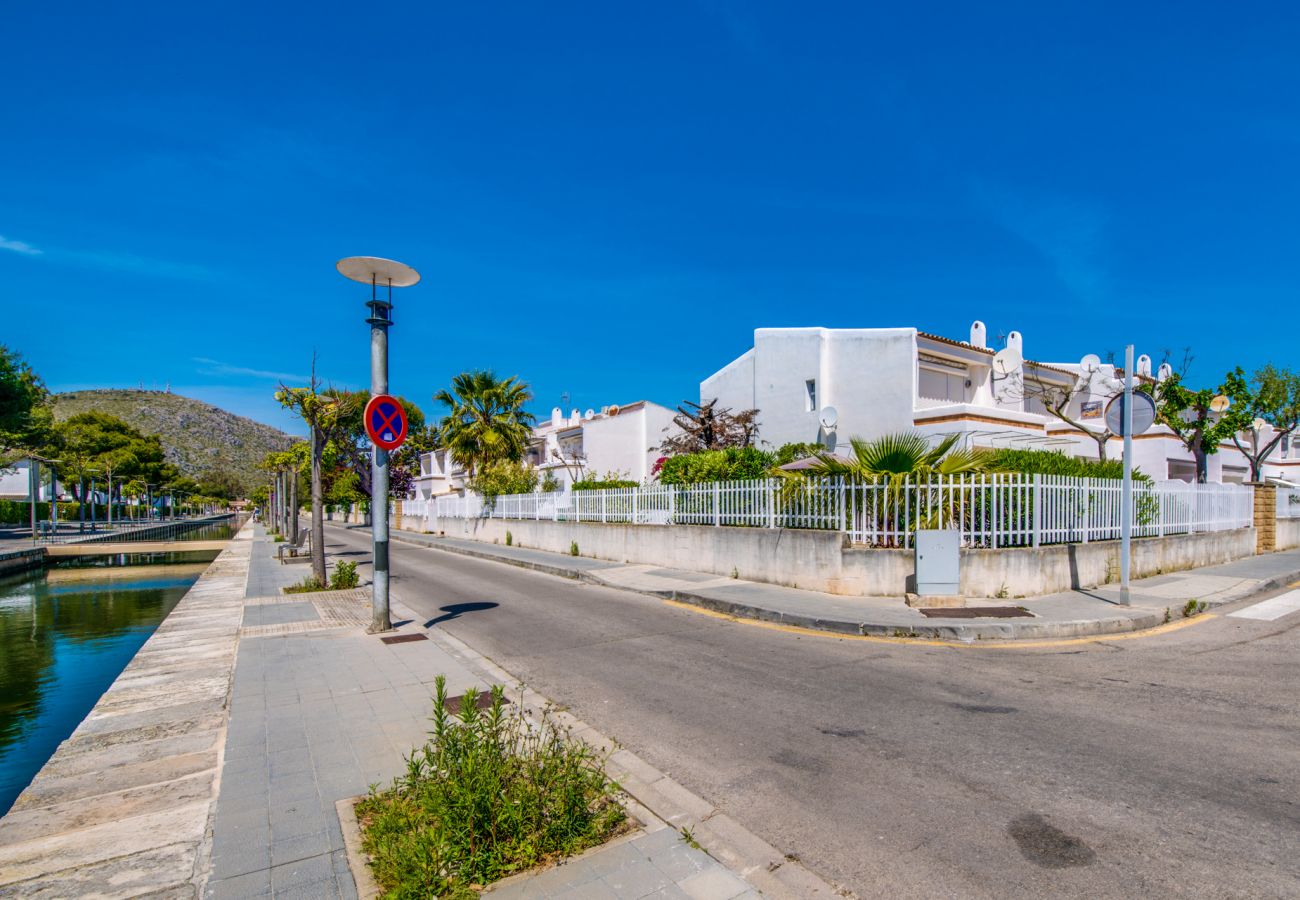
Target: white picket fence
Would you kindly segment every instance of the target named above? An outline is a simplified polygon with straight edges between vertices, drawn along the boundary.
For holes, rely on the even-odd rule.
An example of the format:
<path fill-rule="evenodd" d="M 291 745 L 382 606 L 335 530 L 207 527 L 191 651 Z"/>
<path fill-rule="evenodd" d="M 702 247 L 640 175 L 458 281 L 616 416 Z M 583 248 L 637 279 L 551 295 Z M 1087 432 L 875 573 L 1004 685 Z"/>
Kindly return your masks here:
<path fill-rule="evenodd" d="M 682 486 L 654 485 L 620 489 L 503 495 L 488 503 L 478 496 L 446 495 L 430 501 L 403 501 L 403 516 L 456 519 L 475 518 L 523 519 L 620 524 L 699 525 L 838 530 L 846 532 L 853 542 L 878 547 L 910 547 L 917 528 L 951 528 L 961 531 L 963 546 L 997 548 L 1119 539 L 1122 481 L 1037 475 L 999 474 L 937 478 L 894 485 L 855 483 L 831 477 L 792 483 L 774 479 L 708 483 Z M 1221 531 L 1251 526 L 1253 519 L 1252 489 L 1230 484 L 1198 485 L 1175 481 L 1134 485 L 1134 535 L 1153 536 Z"/>

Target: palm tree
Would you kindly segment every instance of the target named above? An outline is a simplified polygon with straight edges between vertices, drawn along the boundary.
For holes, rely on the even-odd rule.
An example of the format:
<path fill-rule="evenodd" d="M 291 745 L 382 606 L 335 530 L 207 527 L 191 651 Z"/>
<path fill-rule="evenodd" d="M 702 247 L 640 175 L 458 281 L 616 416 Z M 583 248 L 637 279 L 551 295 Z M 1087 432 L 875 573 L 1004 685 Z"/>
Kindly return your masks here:
<path fill-rule="evenodd" d="M 907 480 L 927 480 L 931 477 L 979 473 L 988 470 L 983 454 L 974 450 L 954 449 L 960 436 L 951 434 L 932 447 L 926 437 L 916 432 L 902 432 L 883 436 L 870 441 L 859 438 L 851 438 L 852 457 L 846 460 L 832 455 L 819 455 L 816 462 L 802 471 L 807 474 L 839 476 L 866 482 L 885 482 L 893 486 L 900 486 Z"/>
<path fill-rule="evenodd" d="M 802 490 L 809 487 L 806 477 L 836 476 L 850 483 L 883 484 L 888 503 L 866 503 L 865 495 L 852 491 L 846 515 L 860 520 L 873 519 L 875 530 L 884 535 L 895 535 L 901 530 L 936 527 L 963 519 L 963 500 L 961 494 L 944 493 L 933 482 L 947 476 L 984 473 L 989 468 L 984 454 L 978 450 L 954 449 L 960 436 L 950 435 L 932 446 L 926 437 L 915 431 L 883 435 L 873 440 L 851 439 L 852 456 L 847 458 L 826 454 L 817 455 L 816 461 L 797 471 L 775 470 L 788 481 L 782 492 L 782 499 L 789 507 L 800 503 Z M 917 493 L 909 499 L 903 497 L 909 487 Z M 885 545 L 892 545 L 893 538 L 888 538 Z"/>
<path fill-rule="evenodd" d="M 534 416 L 522 408 L 533 399 L 529 387 L 514 376 L 499 380 L 490 370 L 477 370 L 458 374 L 452 381 L 451 390 L 441 390 L 434 395 L 434 400 L 447 406 L 450 412 L 437 425 L 438 442 L 450 450 L 454 461 L 465 467 L 471 478 L 482 465 L 498 462 L 518 462 L 523 459 L 531 439 Z"/>

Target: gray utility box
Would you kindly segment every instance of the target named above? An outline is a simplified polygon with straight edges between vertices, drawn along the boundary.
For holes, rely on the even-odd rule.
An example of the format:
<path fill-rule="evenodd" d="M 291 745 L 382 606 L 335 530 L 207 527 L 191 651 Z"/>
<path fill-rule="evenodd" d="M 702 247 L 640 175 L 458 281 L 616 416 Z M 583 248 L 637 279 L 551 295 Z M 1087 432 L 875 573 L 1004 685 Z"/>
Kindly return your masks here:
<path fill-rule="evenodd" d="M 918 595 L 942 596 L 958 595 L 960 591 L 960 532 L 956 530 L 918 530 L 916 534 L 915 553 L 916 591 Z"/>

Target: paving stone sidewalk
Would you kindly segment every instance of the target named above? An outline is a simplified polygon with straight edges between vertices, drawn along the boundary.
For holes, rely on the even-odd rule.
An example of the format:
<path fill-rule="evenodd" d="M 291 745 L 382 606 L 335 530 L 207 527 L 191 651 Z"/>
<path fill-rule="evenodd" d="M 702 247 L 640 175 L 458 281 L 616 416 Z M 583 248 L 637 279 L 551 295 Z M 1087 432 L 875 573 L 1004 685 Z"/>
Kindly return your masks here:
<path fill-rule="evenodd" d="M 277 897 L 346 898 L 358 896 L 349 868 L 335 802 L 364 793 L 372 783 L 385 783 L 404 769 L 403 756 L 426 739 L 435 677 L 443 674 L 453 697 L 472 687 L 486 689 L 491 681 L 429 639 L 390 644 L 364 632 L 362 619 L 349 627 L 321 614 L 322 595 L 282 595 L 278 589 L 302 578 L 302 567 L 283 566 L 274 559 L 274 549 L 259 525 L 251 556 L 243 624 L 233 682 L 230 717 L 213 828 L 212 871 L 204 895 L 213 898 Z M 682 841 L 675 830 L 653 820 L 643 832 L 538 874 L 529 873 L 502 884 L 490 893 L 503 898 L 568 897 L 665 897 L 722 898 L 759 896 L 749 885 L 706 854 Z M 417 623 L 407 621 L 398 631 L 411 634 L 423 633 Z M 368 615 L 364 591 L 354 602 Z M 282 628 L 284 633 L 266 634 L 267 628 Z"/>
<path fill-rule="evenodd" d="M 981 606 L 1021 606 L 1033 616 L 1009 619 L 931 618 L 905 604 L 903 597 L 849 597 L 649 565 L 629 564 L 413 532 L 393 531 L 395 540 L 686 602 L 735 616 L 849 634 L 920 637 L 962 641 L 998 639 L 1049 639 L 1124 633 L 1162 625 L 1167 607 L 1175 618 L 1186 600 L 1201 600 L 1211 607 L 1236 602 L 1300 579 L 1300 549 L 1240 559 L 1231 563 L 1134 580 L 1131 589 L 1131 606 L 1120 606 L 1118 587 L 1077 590 L 1014 600 L 979 600 Z"/>

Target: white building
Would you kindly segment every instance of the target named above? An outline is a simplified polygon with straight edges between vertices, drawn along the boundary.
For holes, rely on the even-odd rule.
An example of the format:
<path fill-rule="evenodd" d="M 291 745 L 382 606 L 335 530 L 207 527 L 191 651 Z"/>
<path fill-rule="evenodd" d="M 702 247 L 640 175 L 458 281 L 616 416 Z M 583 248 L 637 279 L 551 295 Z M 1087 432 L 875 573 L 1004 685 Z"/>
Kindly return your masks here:
<path fill-rule="evenodd" d="M 544 479 L 548 472 L 562 489 L 583 477 L 611 475 L 640 482 L 649 480 L 654 464 L 661 454 L 656 449 L 663 441 L 672 425 L 674 410 L 643 400 L 628 405 L 603 407 L 599 412 L 589 409 L 584 414 L 575 408 L 566 418 L 560 408 L 553 409 L 550 418 L 536 425 L 524 462 L 537 469 Z M 414 485 L 415 497 L 423 499 L 464 489 L 469 475 L 454 462 L 448 450 L 440 449 L 420 456 L 421 472 Z"/>
<path fill-rule="evenodd" d="M 987 346 L 984 323 L 975 322 L 968 341 L 959 341 L 906 328 L 855 329 L 791 328 L 756 329 L 753 348 L 700 383 L 701 402 L 716 398 L 722 407 L 759 410 L 759 439 L 774 447 L 789 442 L 819 442 L 844 454 L 852 437 L 873 438 L 910 429 L 935 437 L 957 433 L 965 446 L 1060 450 L 1070 455 L 1096 459 L 1096 442 L 1047 412 L 1038 395 L 1043 385 L 1076 389 L 1067 414 L 1090 430 L 1102 432 L 1104 404 L 1120 389 L 1121 371 L 1091 355 L 1076 363 L 1045 363 L 1024 359 L 1023 337 L 1016 331 L 1007 335 L 1006 345 L 1023 364 L 1004 374 L 994 371 L 994 350 Z M 1135 439 L 1134 465 L 1156 479 L 1194 479 L 1194 459 L 1170 429 L 1158 425 Z M 1208 459 L 1210 481 L 1240 481 L 1249 478 L 1249 461 L 1229 442 Z M 1274 452 L 1261 473 L 1266 477 L 1300 481 L 1300 448 L 1293 443 Z M 1164 377 L 1167 368 L 1152 376 L 1150 358 L 1138 357 L 1135 375 L 1140 378 Z M 1107 456 L 1118 459 L 1120 439 L 1112 436 Z M 1263 430 L 1261 442 L 1271 438 L 1271 430 Z"/>

